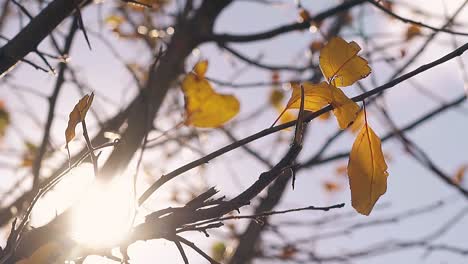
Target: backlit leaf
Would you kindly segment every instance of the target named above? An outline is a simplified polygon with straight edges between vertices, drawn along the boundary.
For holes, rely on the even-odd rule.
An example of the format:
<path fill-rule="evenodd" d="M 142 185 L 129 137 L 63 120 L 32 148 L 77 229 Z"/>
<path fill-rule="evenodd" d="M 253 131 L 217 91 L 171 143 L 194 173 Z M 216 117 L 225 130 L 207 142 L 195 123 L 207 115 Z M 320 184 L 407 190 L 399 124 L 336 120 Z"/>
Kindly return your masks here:
<path fill-rule="evenodd" d="M 421 30 L 420 26 L 412 24 L 413 25 L 408 26 L 405 33 L 405 39 L 408 41 L 412 39 L 417 36 L 421 35 Z"/>
<path fill-rule="evenodd" d="M 209 82 L 204 78 L 207 68 L 207 61 L 201 61 L 194 68 L 194 73 L 189 73 L 182 82 L 182 89 L 185 96 L 186 123 L 198 127 L 208 128 L 219 127 L 237 115 L 240 109 L 240 104 L 236 97 L 232 95 L 220 94 L 215 92 Z"/>
<path fill-rule="evenodd" d="M 361 57 L 357 55 L 361 48 L 355 41 L 349 43 L 338 37 L 334 37 L 329 41 L 321 51 L 319 61 L 322 72 L 328 82 L 338 87 L 348 86 L 369 75 L 371 71 L 367 61 Z"/>
<path fill-rule="evenodd" d="M 333 112 L 337 119 L 340 128 L 345 129 L 351 125 L 355 120 L 358 115 L 360 108 L 355 102 L 350 99 L 344 94 L 342 90 L 332 86 L 332 95 L 333 99 L 331 103 L 334 107 Z"/>
<path fill-rule="evenodd" d="M 364 112 L 362 109 L 358 114 L 356 118 L 349 128 L 353 133 L 358 133 L 364 124 L 365 122 L 364 116 Z"/>
<path fill-rule="evenodd" d="M 194 66 L 193 72 L 194 70 L 195 74 L 197 74 L 199 78 L 205 78 L 205 76 L 208 66 L 208 62 L 207 60 L 203 60 L 199 62 Z"/>
<path fill-rule="evenodd" d="M 304 83 L 304 110 L 316 112 L 328 104 L 335 106 L 333 112 L 337 119 L 340 129 L 346 129 L 356 118 L 360 109 L 358 105 L 344 94 L 342 90 L 335 87 L 325 82 L 321 82 L 320 84 L 316 84 Z M 285 109 L 299 109 L 300 105 L 300 90 L 299 85 L 293 85 L 293 93 Z"/>
<path fill-rule="evenodd" d="M 304 88 L 304 110 L 315 112 L 327 105 L 330 104 L 333 99 L 332 94 L 332 89 L 336 87 L 334 87 L 325 82 L 322 82 L 318 84 L 305 83 L 303 84 Z M 290 99 L 287 104 L 286 109 L 300 109 L 301 93 L 300 85 L 294 83 L 293 87 L 293 91 Z"/>
<path fill-rule="evenodd" d="M 356 138 L 351 151 L 348 164 L 348 173 L 351 192 L 352 205 L 360 214 L 369 215 L 380 196 L 386 192 L 387 186 L 387 167 L 381 147 L 381 142 L 379 138 L 369 126 L 367 122 L 362 128 Z"/>
<path fill-rule="evenodd" d="M 73 110 L 70 112 L 69 117 L 68 125 L 65 131 L 66 143 L 68 144 L 75 136 L 75 129 L 77 125 L 85 119 L 87 112 L 89 109 L 92 103 L 94 97 L 94 93 L 91 93 L 91 95 L 86 95 L 81 99 L 79 101 L 75 106 Z"/>

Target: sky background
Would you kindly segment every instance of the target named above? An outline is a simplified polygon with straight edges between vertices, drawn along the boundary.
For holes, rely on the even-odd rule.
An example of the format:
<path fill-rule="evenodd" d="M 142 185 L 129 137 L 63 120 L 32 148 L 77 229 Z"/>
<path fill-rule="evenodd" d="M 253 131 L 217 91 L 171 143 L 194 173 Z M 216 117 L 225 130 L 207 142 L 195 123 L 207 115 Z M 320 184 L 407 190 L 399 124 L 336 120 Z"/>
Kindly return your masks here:
<path fill-rule="evenodd" d="M 347 236 L 299 245 L 305 248 L 316 248 L 320 256 L 364 249 L 389 239 L 419 239 L 429 234 L 468 206 L 464 198 L 408 156 L 399 141 L 389 140 L 382 146 L 389 158 L 388 192 L 377 202 L 383 206 L 367 217 L 356 214 L 327 228 L 295 227 L 286 230 L 291 240 L 342 229 L 354 223 L 364 223 L 443 200 L 447 203 L 438 209 L 395 224 L 362 229 Z M 81 34 L 77 36 L 69 63 L 79 69 L 79 74 L 96 94 L 94 108 L 104 118 L 111 117 L 123 103 L 130 102 L 137 91 L 125 70 L 112 53 L 92 32 L 98 30 L 100 16 L 96 8 L 88 8 L 83 13 L 90 34 L 93 51 L 88 50 Z M 336 167 L 346 165 L 346 159 L 298 172 L 295 191 L 290 188 L 277 210 L 311 205 L 322 206 L 345 202 L 345 208 L 331 212 L 306 212 L 274 217 L 272 222 L 293 219 L 315 219 L 353 211 L 346 178 L 335 175 Z M 142 213 L 169 206 L 166 199 L 172 190 L 179 188 L 184 189 L 184 184 L 217 186 L 221 194 L 232 197 L 254 182 L 265 167 L 250 157 L 240 148 L 215 160 L 203 169 L 190 171 L 161 189 L 161 193 L 152 196 Z M 467 163 L 468 106 L 466 102 L 457 108 L 447 111 L 407 134 L 416 143 L 448 174 L 453 175 L 460 166 Z M 216 32 L 245 34 L 262 31 L 297 20 L 298 12 L 292 0 L 280 5 L 269 6 L 247 1 L 235 1 L 221 15 L 215 27 Z M 261 57 L 263 63 L 301 66 L 306 62 L 306 49 L 311 41 L 321 39 L 320 34 L 305 31 L 291 33 L 270 40 L 231 46 L 252 58 Z M 8 89 L 0 89 L 0 95 L 12 113 L 13 126 L 4 140 L 4 147 L 22 146 L 22 139 L 16 135 L 18 131 L 33 142 L 40 142 L 42 136 L 34 122 L 33 116 L 44 122 L 47 111 L 47 101 L 26 93 L 22 99 Z M 234 59 L 213 44 L 206 44 L 200 47 L 200 55 L 194 53 L 187 62 L 186 69 L 190 70 L 194 63 L 202 58 L 210 60 L 207 76 L 222 80 L 244 83 L 270 80 L 271 72 L 251 67 L 244 69 L 245 64 Z M 235 88 L 215 86 L 219 91 L 236 94 L 241 102 L 241 112 L 236 119 L 240 120 L 264 106 L 268 109 L 259 113 L 255 121 L 236 127 L 234 131 L 235 137 L 242 138 L 270 126 L 278 112 L 267 104 L 271 87 Z M 406 81 L 388 91 L 384 101 L 389 112 L 399 126 L 405 125 L 440 104 L 424 96 Z M 464 94 L 464 84 L 457 60 L 453 60 L 412 78 L 437 96 L 449 101 Z M 371 258 L 359 258 L 352 263 L 467 263 L 465 258 L 445 252 L 440 252 L 425 256 L 423 250 L 407 250 Z M 368 4 L 365 8 L 364 31 L 388 36 L 376 40 L 377 46 L 403 39 L 407 25 L 384 16 Z M 92 178 L 80 176 L 89 172 L 89 168 L 74 173 L 59 189 L 49 195 L 35 221 L 39 225 L 55 214 L 55 210 L 65 204 L 53 202 L 66 193 L 72 201 L 71 188 L 78 194 Z M 163 263 L 182 263 L 172 242 L 153 241 L 147 243 L 139 242 L 129 250 L 135 263 L 146 263 L 149 258 L 164 259 Z M 52 135 L 57 146 L 64 144 L 63 134 L 69 112 L 80 96 L 72 84 L 67 84 L 59 98 Z M 10 79 L 45 94 L 51 94 L 55 77 L 33 69 L 26 65 L 20 65 Z M 327 121 L 312 121 L 300 160 L 308 159 L 337 128 L 336 121 L 332 118 Z M 118 41 L 105 26 L 101 32 L 128 62 L 148 63 L 148 57 L 141 56 L 145 50 L 143 43 Z M 451 35 L 441 33 L 422 55 L 409 67 L 408 71 L 438 58 L 453 50 Z M 289 139 L 292 135 L 291 131 L 283 131 L 252 143 L 251 147 L 272 158 L 273 162 L 279 159 L 289 145 L 277 143 L 278 137 Z M 436 241 L 467 248 L 468 238 L 465 234 L 468 217 L 464 217 L 448 232 Z M 464 1 L 421 1 L 405 1 L 424 10 L 444 16 L 444 8 L 450 15 Z M 403 66 L 407 58 L 419 48 L 430 31 L 423 28 L 423 35 L 388 51 L 391 55 L 399 54 L 400 47 L 406 49 L 408 56 L 394 62 Z M 157 175 L 174 169 L 196 158 L 195 154 L 187 149 L 152 173 Z M 372 74 L 379 85 L 386 83 L 395 70 L 383 62 L 371 62 Z M 207 153 L 226 144 L 228 140 L 220 131 L 212 131 L 201 140 Z M 324 155 L 350 150 L 355 135 L 347 131 Z M 370 123 L 379 136 L 391 130 L 374 109 L 370 108 Z M 305 7 L 312 15 L 335 5 L 338 1 L 302 1 Z M 376 48 L 357 37 L 354 30 L 346 29 L 340 35 L 347 40 L 359 43 L 365 53 Z M 167 130 L 183 113 L 172 113 L 167 120 L 163 117 L 155 123 Z M 205 239 L 202 233 L 187 237 L 207 249 L 217 238 Z M 338 182 L 342 188 L 340 192 L 330 193 L 323 188 L 323 182 L 329 180 Z M 11 184 L 19 172 L 3 169 L 5 186 Z M 163 153 L 151 152 L 144 160 L 150 164 L 162 159 Z M 2 35 L 13 36 L 18 29 L 18 24 L 7 25 Z M 419 20 L 423 19 L 403 8 L 397 8 L 396 13 Z M 112 3 L 105 1 L 102 18 L 111 14 Z M 442 20 L 424 18 L 423 22 L 435 26 L 443 25 Z M 187 249 L 193 263 L 204 263 L 203 259 Z M 355 85 L 344 89 L 349 96 L 360 94 Z M 139 184 L 139 191 L 143 190 L 152 179 L 145 176 Z M 468 11 L 468 7 L 459 16 L 458 21 L 467 23 Z M 281 79 L 305 77 L 282 72 Z M 367 89 L 374 88 L 369 77 L 362 82 Z M 359 19 L 358 9 L 353 9 L 354 23 Z M 14 162 L 15 157 L 2 157 L 2 161 Z M 457 37 L 459 45 L 466 43 L 467 38 Z M 201 172 L 205 173 L 205 183 L 199 182 Z M 56 156 L 63 159 L 66 155 L 64 150 Z M 268 236 L 270 243 L 278 238 Z M 97 132 L 96 127 L 91 126 L 90 131 Z M 467 55 L 461 58 L 468 63 Z M 249 213 L 247 207 L 241 212 Z M 375 58 L 382 57 L 376 52 Z M 133 163 L 129 171 L 136 167 Z M 468 187 L 466 179 L 463 186 Z"/>

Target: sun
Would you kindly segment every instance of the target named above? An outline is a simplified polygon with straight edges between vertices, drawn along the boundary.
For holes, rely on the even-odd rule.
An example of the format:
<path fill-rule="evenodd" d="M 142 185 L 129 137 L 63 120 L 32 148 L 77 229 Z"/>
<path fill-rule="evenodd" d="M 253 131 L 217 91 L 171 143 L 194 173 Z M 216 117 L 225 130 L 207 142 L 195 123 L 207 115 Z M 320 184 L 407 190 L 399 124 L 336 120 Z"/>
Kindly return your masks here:
<path fill-rule="evenodd" d="M 71 234 L 73 239 L 77 242 L 84 245 L 95 248 L 112 246 L 116 245 L 125 238 L 132 224 L 134 218 L 135 206 L 131 185 L 121 179 L 117 179 L 116 181 L 110 184 L 103 184 L 95 180 L 83 195 L 84 199 L 80 200 L 73 213 Z"/>

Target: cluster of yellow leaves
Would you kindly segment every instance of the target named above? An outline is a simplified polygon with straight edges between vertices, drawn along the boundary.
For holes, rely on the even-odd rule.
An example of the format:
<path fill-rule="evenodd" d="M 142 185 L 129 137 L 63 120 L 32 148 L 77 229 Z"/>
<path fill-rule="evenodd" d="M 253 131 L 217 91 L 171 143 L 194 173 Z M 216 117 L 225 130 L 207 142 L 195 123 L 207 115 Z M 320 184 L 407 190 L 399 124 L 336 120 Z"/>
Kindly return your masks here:
<path fill-rule="evenodd" d="M 351 85 L 358 80 L 363 78 L 370 74 L 371 70 L 366 60 L 357 55 L 360 50 L 359 45 L 354 42 L 348 43 L 342 39 L 337 37 L 331 39 L 324 47 L 321 51 L 319 60 L 322 72 L 327 82 L 322 82 L 318 84 L 304 83 L 305 102 L 304 105 L 305 110 L 312 111 L 317 111 L 330 103 L 334 108 L 333 112 L 336 117 L 341 129 L 345 129 L 354 122 L 360 110 L 359 106 L 345 95 L 342 90 L 337 88 Z M 293 93 L 285 109 L 298 109 L 300 104 L 300 89 L 299 85 L 293 85 Z"/>
<path fill-rule="evenodd" d="M 352 148 L 347 169 L 350 183 L 352 205 L 360 214 L 369 215 L 378 198 L 386 191 L 387 173 L 387 167 L 381 147 L 380 140 L 367 123 L 365 114 L 355 102 L 348 98 L 340 88 L 352 85 L 357 81 L 369 75 L 371 71 L 367 61 L 358 55 L 361 48 L 356 42 L 349 43 L 338 37 L 334 37 L 321 49 L 319 60 L 321 69 L 326 81 L 318 84 L 306 83 L 302 84 L 304 91 L 304 109 L 313 112 L 317 111 L 329 104 L 333 106 L 333 113 L 337 119 L 340 128 L 345 129 L 351 126 L 351 130 L 355 132 L 359 131 Z M 293 85 L 293 91 L 285 110 L 290 109 L 296 109 L 300 108 L 301 91 L 299 85 Z"/>
<path fill-rule="evenodd" d="M 208 67 L 208 61 L 204 60 L 197 63 L 191 73 L 187 74 L 182 82 L 182 89 L 185 96 L 186 124 L 196 126 L 194 127 L 209 128 L 220 127 L 237 115 L 240 109 L 240 104 L 238 100 L 235 96 L 231 95 L 217 93 L 212 87 L 211 83 L 204 77 Z"/>
<path fill-rule="evenodd" d="M 66 143 L 68 147 L 68 143 L 75 137 L 75 129 L 77 125 L 81 122 L 83 122 L 90 107 L 92 103 L 94 97 L 94 93 L 91 93 L 91 95 L 86 95 L 82 98 L 79 101 L 75 106 L 71 112 L 70 111 L 68 125 L 65 131 L 65 132 Z"/>

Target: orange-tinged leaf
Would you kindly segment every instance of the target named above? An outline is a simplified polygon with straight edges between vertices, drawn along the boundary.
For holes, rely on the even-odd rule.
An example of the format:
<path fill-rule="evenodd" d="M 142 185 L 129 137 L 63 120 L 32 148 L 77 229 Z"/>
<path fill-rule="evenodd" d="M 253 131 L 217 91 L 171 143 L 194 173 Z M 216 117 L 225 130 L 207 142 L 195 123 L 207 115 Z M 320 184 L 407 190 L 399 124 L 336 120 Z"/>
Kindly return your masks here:
<path fill-rule="evenodd" d="M 387 167 L 381 147 L 381 142 L 379 138 L 367 123 L 363 127 L 356 138 L 351 151 L 348 164 L 348 173 L 351 192 L 352 205 L 360 214 L 369 215 L 380 196 L 386 192 L 387 186 L 387 178 L 388 176 Z"/>
<path fill-rule="evenodd" d="M 284 260 L 288 260 L 291 259 L 297 254 L 298 250 L 294 245 L 287 245 L 283 247 L 280 256 L 279 254 L 280 259 Z"/>
<path fill-rule="evenodd" d="M 346 175 L 347 173 L 347 166 L 346 164 L 342 164 L 338 166 L 335 169 L 335 173 L 338 175 Z"/>
<path fill-rule="evenodd" d="M 342 90 L 332 86 L 332 95 L 333 99 L 331 103 L 334 107 L 333 112 L 337 119 L 340 128 L 345 129 L 351 125 L 355 120 L 358 115 L 360 108 L 355 102 L 350 99 L 344 94 Z"/>
<path fill-rule="evenodd" d="M 459 184 L 462 182 L 465 176 L 466 172 L 468 169 L 468 165 L 464 164 L 466 165 L 462 165 L 457 171 L 453 179 L 454 183 Z"/>
<path fill-rule="evenodd" d="M 240 104 L 236 97 L 229 95 L 216 93 L 209 82 L 203 77 L 207 69 L 207 61 L 202 61 L 195 66 L 194 71 L 196 73 L 189 73 L 182 82 L 182 87 L 185 97 L 186 123 L 197 127 L 208 128 L 219 127 L 237 115 L 240 109 Z"/>
<path fill-rule="evenodd" d="M 314 53 L 321 50 L 324 46 L 324 43 L 321 41 L 316 40 L 316 41 L 311 42 L 310 46 L 309 44 L 309 49 L 311 53 Z"/>
<path fill-rule="evenodd" d="M 299 12 L 299 17 L 298 21 L 301 23 L 308 21 L 312 20 L 311 19 L 311 16 L 309 12 L 305 9 L 301 8 Z"/>
<path fill-rule="evenodd" d="M 406 30 L 405 35 L 405 39 L 408 41 L 412 39 L 417 36 L 421 35 L 421 30 L 420 26 L 412 24 Z"/>
<path fill-rule="evenodd" d="M 323 187 L 325 190 L 326 191 L 330 193 L 339 191 L 341 188 L 342 187 L 338 184 L 334 182 L 330 181 L 326 181 L 323 183 Z"/>
<path fill-rule="evenodd" d="M 355 41 L 349 43 L 338 37 L 334 37 L 329 41 L 321 51 L 319 60 L 321 69 L 323 74 L 328 81 L 338 87 L 348 86 L 369 75 L 372 69 L 368 65 L 367 60 L 357 55 L 361 48 Z"/>
<path fill-rule="evenodd" d="M 16 264 L 46 264 L 53 263 L 55 262 L 51 260 L 60 254 L 60 249 L 59 245 L 55 242 L 50 242 L 40 247 L 28 258 L 17 261 Z"/>
<path fill-rule="evenodd" d="M 75 136 L 75 129 L 77 125 L 85 119 L 87 112 L 89 109 L 92 103 L 94 97 L 94 93 L 91 93 L 91 95 L 86 95 L 82 98 L 79 101 L 75 106 L 74 109 L 70 112 L 69 117 L 68 125 L 65 131 L 66 143 L 68 144 Z"/>
<path fill-rule="evenodd" d="M 273 84 L 277 85 L 280 81 L 280 77 L 279 72 L 275 71 L 272 74 L 271 79 Z"/>

